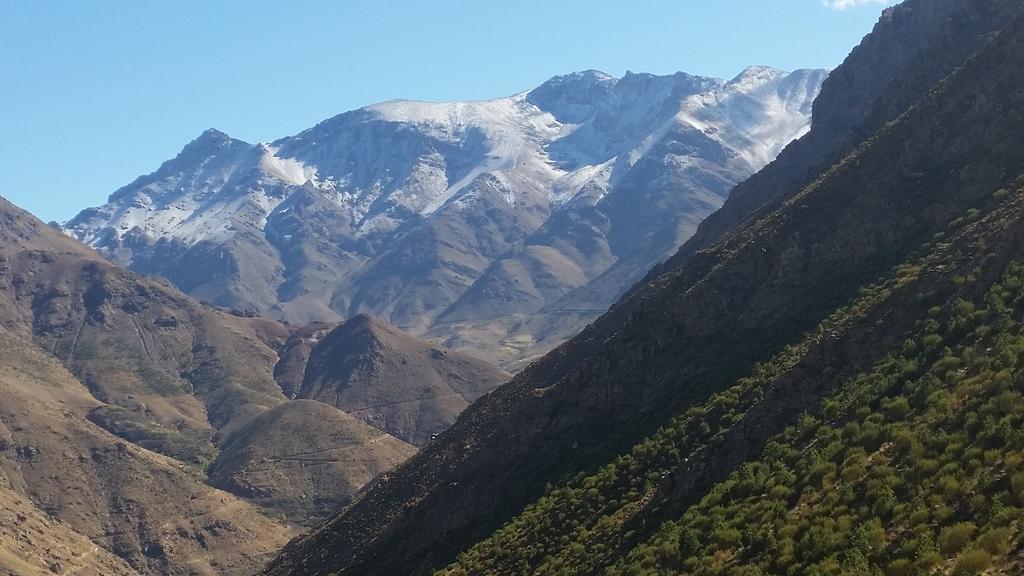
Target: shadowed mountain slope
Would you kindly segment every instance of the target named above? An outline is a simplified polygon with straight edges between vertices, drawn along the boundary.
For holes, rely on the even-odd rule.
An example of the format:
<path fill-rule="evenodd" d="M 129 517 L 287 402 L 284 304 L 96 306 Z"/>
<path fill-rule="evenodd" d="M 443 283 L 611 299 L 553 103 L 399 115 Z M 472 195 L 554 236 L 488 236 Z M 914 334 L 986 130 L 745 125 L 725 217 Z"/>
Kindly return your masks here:
<path fill-rule="evenodd" d="M 721 238 L 726 232 L 763 208 L 769 209 L 815 180 L 820 173 L 849 153 L 888 122 L 893 121 L 935 84 L 950 74 L 966 59 L 987 43 L 1005 24 L 1005 19 L 1017 6 L 1012 0 L 909 0 L 885 11 L 873 31 L 851 54 L 849 59 L 825 80 L 813 106 L 811 131 L 784 150 L 774 162 L 732 190 L 722 208 L 706 219 L 669 265 L 675 265 Z"/>

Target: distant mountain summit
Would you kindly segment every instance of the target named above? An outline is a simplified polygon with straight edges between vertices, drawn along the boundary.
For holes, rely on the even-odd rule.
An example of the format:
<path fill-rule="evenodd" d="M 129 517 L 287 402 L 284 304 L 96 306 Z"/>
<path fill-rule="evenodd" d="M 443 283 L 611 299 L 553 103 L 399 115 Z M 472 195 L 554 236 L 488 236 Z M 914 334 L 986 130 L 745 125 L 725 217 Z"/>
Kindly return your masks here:
<path fill-rule="evenodd" d="M 694 233 L 697 223 L 721 205 L 730 188 L 771 161 L 789 142 L 808 131 L 812 103 L 827 73 L 816 69 L 790 73 L 754 66 L 730 81 L 677 74 L 666 76 L 628 73 L 620 79 L 594 70 L 556 77 L 529 92 L 488 101 L 444 103 L 392 101 L 341 114 L 296 135 L 267 144 L 247 144 L 215 130 L 206 131 L 158 169 L 112 194 L 107 204 L 84 211 L 64 226 L 68 233 L 136 271 L 164 276 L 193 296 L 218 305 L 295 322 L 336 321 L 365 311 L 419 335 L 448 338 L 451 345 L 484 353 L 506 365 L 543 351 L 573 334 Z"/>

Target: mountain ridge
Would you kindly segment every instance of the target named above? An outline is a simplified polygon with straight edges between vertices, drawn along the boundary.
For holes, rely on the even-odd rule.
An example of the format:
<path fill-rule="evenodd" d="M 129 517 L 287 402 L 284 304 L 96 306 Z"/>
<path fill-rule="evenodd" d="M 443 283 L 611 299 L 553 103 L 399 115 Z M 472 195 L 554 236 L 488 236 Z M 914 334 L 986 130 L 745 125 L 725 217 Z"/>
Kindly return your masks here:
<path fill-rule="evenodd" d="M 365 311 L 407 330 L 507 365 L 559 343 L 568 333 L 551 331 L 551 340 L 531 343 L 516 327 L 564 295 L 588 283 L 618 261 L 630 273 L 609 282 L 596 301 L 577 307 L 601 311 L 652 265 L 670 254 L 720 202 L 730 187 L 773 158 L 784 145 L 807 130 L 810 105 L 826 72 L 805 70 L 788 73 L 765 67 L 751 67 L 729 81 L 678 74 L 667 76 L 629 73 L 619 79 L 593 71 L 557 77 L 528 92 L 487 101 L 434 103 L 398 100 L 340 114 L 296 135 L 254 146 L 208 130 L 155 172 L 119 189 L 105 206 L 86 210 L 64 225 L 67 232 L 135 271 L 167 277 L 185 292 L 213 304 L 304 324 L 310 321 L 336 321 Z"/>

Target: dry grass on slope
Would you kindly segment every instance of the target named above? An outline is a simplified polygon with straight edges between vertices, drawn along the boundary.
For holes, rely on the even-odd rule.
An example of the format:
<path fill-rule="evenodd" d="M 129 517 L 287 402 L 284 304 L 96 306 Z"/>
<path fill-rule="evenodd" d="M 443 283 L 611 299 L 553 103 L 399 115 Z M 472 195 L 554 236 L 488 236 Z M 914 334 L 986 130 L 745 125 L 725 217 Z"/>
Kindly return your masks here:
<path fill-rule="evenodd" d="M 124 442 L 86 420 L 87 413 L 102 405 L 54 359 L 29 342 L 0 330 L 0 435 L 0 471 L 10 492 L 24 503 L 32 502 L 40 517 L 60 523 L 60 530 L 39 537 L 61 539 L 70 531 L 124 559 L 135 570 L 143 574 L 188 573 L 208 575 L 253 573 L 267 556 L 286 542 L 291 533 L 236 497 L 208 487 L 188 466 Z"/>
<path fill-rule="evenodd" d="M 3 484 L 0 477 L 0 575 L 33 576 L 73 575 L 80 576 L 137 576 L 138 572 L 134 571 L 122 560 L 61 523 L 47 516 L 24 497 L 17 494 Z"/>

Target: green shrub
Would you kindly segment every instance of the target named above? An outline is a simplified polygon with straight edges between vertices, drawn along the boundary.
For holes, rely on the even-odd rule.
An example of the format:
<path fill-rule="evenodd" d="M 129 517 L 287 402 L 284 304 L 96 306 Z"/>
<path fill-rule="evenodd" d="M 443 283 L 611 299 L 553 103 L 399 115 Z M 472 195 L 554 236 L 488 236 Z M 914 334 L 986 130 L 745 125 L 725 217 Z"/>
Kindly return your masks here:
<path fill-rule="evenodd" d="M 975 574 L 1005 561 L 1024 529 L 1024 322 L 1024 267 L 1013 264 L 983 298 L 973 286 L 936 308 L 867 372 L 847 380 L 816 408 L 808 405 L 798 423 L 767 440 L 760 457 L 748 462 L 650 535 L 636 528 L 653 519 L 645 510 L 661 477 L 674 470 L 686 455 L 713 448 L 713 435 L 722 434 L 763 398 L 765 388 L 789 370 L 801 347 L 795 345 L 701 407 L 681 413 L 662 430 L 595 473 L 583 474 L 555 488 L 511 523 L 458 559 L 461 570 L 450 575 L 502 573 L 511 575 L 556 576 L 563 574 L 737 576 L 741 574 Z M 921 291 L 918 301 L 923 311 L 935 303 L 935 291 Z M 871 307 L 860 301 L 837 314 L 867 313 Z M 819 337 L 842 322 L 831 319 L 811 337 Z M 861 298 L 879 298 L 879 289 L 861 290 Z M 967 274 L 980 281 L 990 274 L 976 269 Z M 949 266 L 951 275 L 969 268 Z"/>
<path fill-rule="evenodd" d="M 936 551 L 929 551 L 920 555 L 920 556 L 915 563 L 915 567 L 919 573 L 923 573 L 927 574 L 932 572 L 935 568 L 943 562 L 942 556 Z"/>
<path fill-rule="evenodd" d="M 961 522 L 941 529 L 937 543 L 940 551 L 948 557 L 950 557 L 961 551 L 971 539 L 976 529 L 975 523 L 970 522 Z"/>
<path fill-rule="evenodd" d="M 890 563 L 887 573 L 891 576 L 911 576 L 914 572 L 914 563 L 907 559 L 897 559 Z"/>
<path fill-rule="evenodd" d="M 991 555 L 984 550 L 978 549 L 973 549 L 966 552 L 959 557 L 954 567 L 953 574 L 957 576 L 969 576 L 979 574 L 988 568 L 991 563 Z"/>
<path fill-rule="evenodd" d="M 978 540 L 978 545 L 983 549 L 992 554 L 1005 555 L 1012 549 L 1012 540 L 1013 531 L 1007 527 L 1001 527 L 990 530 L 981 536 Z"/>
<path fill-rule="evenodd" d="M 719 549 L 728 549 L 738 547 L 741 541 L 742 535 L 740 531 L 736 529 L 726 528 L 720 528 L 714 532 L 713 538 L 716 545 Z"/>

